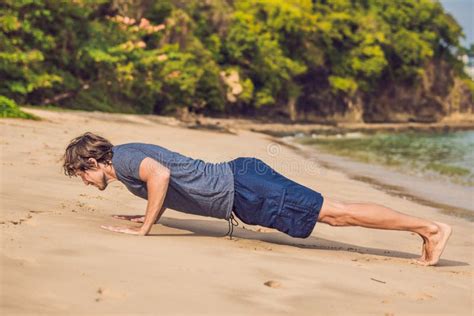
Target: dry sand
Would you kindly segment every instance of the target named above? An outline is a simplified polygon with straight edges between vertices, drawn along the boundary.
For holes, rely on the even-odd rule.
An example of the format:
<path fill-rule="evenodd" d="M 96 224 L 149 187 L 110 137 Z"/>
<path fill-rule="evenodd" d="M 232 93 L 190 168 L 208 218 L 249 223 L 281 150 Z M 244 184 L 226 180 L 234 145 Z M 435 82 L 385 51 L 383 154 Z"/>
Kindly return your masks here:
<path fill-rule="evenodd" d="M 473 224 L 465 220 L 445 215 L 432 208 L 386 194 L 366 183 L 353 180 L 341 172 L 324 168 L 287 147 L 274 143 L 268 136 L 243 130 L 233 125 L 236 135 L 171 126 L 173 121 L 130 115 L 29 110 L 45 119 L 38 121 L 0 119 L 1 136 L 1 262 L 0 315 L 40 314 L 96 315 L 139 314 L 164 315 L 318 315 L 337 314 L 412 315 L 473 315 Z M 156 143 L 189 156 L 215 162 L 229 160 L 239 156 L 257 156 L 290 178 L 321 192 L 325 196 L 351 201 L 373 201 L 413 215 L 452 224 L 453 234 L 438 267 L 420 267 L 409 262 L 421 254 L 421 237 L 407 232 L 374 230 L 355 227 L 336 228 L 319 223 L 308 239 L 296 239 L 275 231 L 260 232 L 259 228 L 240 224 L 234 231 L 234 239 L 224 237 L 229 227 L 226 221 L 167 210 L 159 224 L 155 225 L 150 236 L 135 236 L 110 232 L 99 228 L 101 224 L 127 225 L 127 222 L 111 218 L 111 214 L 144 214 L 146 202 L 128 192 L 120 182 L 114 182 L 104 191 L 84 186 L 80 179 L 63 176 L 59 160 L 69 140 L 86 131 L 97 132 L 117 144 L 135 141 Z"/>

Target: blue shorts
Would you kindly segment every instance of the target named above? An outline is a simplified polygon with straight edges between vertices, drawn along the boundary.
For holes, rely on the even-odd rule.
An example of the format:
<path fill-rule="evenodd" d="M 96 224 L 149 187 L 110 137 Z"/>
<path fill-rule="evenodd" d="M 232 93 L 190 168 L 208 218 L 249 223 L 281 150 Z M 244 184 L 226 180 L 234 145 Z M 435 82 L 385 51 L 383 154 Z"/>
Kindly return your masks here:
<path fill-rule="evenodd" d="M 306 238 L 311 234 L 317 221 L 323 202 L 323 198 L 321 194 L 295 182 L 283 176 L 259 159 L 246 157 L 240 157 L 229 162 L 234 176 L 234 197 L 233 212 L 243 222 L 250 225 L 257 225 L 274 228 L 293 237 Z"/>

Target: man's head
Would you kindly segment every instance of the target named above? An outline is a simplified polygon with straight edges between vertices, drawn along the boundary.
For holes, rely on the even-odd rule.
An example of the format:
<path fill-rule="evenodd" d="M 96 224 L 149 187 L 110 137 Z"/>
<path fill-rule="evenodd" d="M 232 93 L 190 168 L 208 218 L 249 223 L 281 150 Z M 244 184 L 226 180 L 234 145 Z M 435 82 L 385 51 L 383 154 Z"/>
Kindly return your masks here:
<path fill-rule="evenodd" d="M 67 147 L 63 158 L 63 162 L 64 173 L 69 176 L 80 176 L 83 181 L 86 185 L 92 184 L 100 190 L 104 190 L 112 179 L 111 175 L 112 159 L 113 154 L 112 149 L 113 145 L 106 139 L 102 137 L 89 132 L 84 133 L 84 134 L 73 139 Z"/>

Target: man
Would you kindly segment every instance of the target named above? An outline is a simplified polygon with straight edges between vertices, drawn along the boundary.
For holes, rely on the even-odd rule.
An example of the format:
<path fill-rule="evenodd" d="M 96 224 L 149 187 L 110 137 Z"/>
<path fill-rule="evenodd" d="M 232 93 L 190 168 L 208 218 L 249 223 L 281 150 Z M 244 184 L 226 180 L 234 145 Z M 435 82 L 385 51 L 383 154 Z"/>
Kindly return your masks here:
<path fill-rule="evenodd" d="M 79 176 L 86 185 L 92 184 L 103 191 L 111 181 L 119 180 L 134 194 L 148 200 L 145 216 L 115 215 L 116 218 L 142 223 L 141 227 L 100 226 L 110 231 L 138 235 L 147 235 L 153 226 L 160 218 L 166 208 L 171 208 L 178 211 L 229 220 L 232 231 L 234 214 L 244 223 L 274 228 L 293 237 L 306 238 L 311 234 L 317 221 L 334 226 L 360 226 L 370 228 L 411 231 L 416 233 L 423 239 L 422 256 L 414 262 L 423 265 L 436 265 L 452 232 L 451 227 L 443 223 L 435 222 L 407 215 L 377 204 L 369 203 L 346 203 L 322 197 L 319 193 L 295 182 L 278 173 L 258 158 L 241 157 L 228 162 L 216 163 L 207 163 L 199 159 L 190 158 L 157 145 L 138 143 L 131 143 L 114 146 L 103 137 L 88 132 L 70 141 L 63 158 L 64 173 L 69 176 Z"/>

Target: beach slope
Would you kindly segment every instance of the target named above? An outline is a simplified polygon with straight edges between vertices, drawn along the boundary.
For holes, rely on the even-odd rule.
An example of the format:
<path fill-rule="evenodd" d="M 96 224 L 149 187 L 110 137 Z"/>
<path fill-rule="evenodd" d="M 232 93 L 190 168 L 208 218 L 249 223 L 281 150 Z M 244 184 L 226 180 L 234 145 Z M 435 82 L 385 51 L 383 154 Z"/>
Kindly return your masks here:
<path fill-rule="evenodd" d="M 418 315 L 425 314 L 448 315 L 471 315 L 473 311 L 473 222 L 443 214 L 436 209 L 390 195 L 364 182 L 354 180 L 338 170 L 323 168 L 316 160 L 308 159 L 266 135 L 239 129 L 237 124 L 231 133 L 179 127 L 171 120 L 136 115 L 28 110 L 44 119 L 40 121 L 1 119 L 1 188 L 0 315 L 36 314 L 113 315 L 117 314 L 182 315 L 330 315 L 335 314 Z M 68 178 L 62 173 L 60 159 L 68 142 L 87 130 L 111 139 L 113 144 L 132 142 L 155 143 L 189 156 L 215 162 L 230 160 L 240 156 L 256 156 L 288 177 L 330 197 L 350 201 L 373 201 L 409 214 L 447 223 L 453 227 L 453 234 L 437 267 L 420 267 L 409 262 L 420 255 L 422 241 L 419 236 L 405 232 L 374 230 L 355 227 L 337 228 L 318 223 L 309 239 L 295 239 L 276 231 L 262 232 L 259 228 L 239 223 L 232 239 L 225 236 L 229 227 L 226 221 L 167 210 L 149 236 L 135 236 L 115 233 L 101 229 L 100 224 L 137 225 L 111 218 L 112 214 L 144 214 L 146 202 L 133 195 L 119 182 L 114 182 L 104 191 L 85 186 L 79 178 Z"/>

